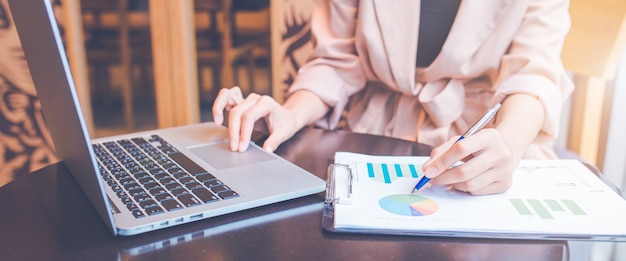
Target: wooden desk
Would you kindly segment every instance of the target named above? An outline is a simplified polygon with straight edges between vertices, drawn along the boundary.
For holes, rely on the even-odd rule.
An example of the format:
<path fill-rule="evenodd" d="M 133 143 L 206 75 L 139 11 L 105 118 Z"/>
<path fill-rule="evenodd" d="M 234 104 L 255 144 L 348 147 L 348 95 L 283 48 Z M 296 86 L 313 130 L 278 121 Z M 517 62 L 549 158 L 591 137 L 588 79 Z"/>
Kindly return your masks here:
<path fill-rule="evenodd" d="M 126 260 L 132 259 L 143 260 L 214 260 L 387 260 L 567 260 L 577 255 L 586 260 L 591 244 L 582 242 L 572 247 L 570 242 L 563 241 L 497 240 L 343 234 L 324 232 L 321 227 L 322 193 L 271 205 L 129 237 L 113 237 L 62 164 L 52 165 L 0 188 L 0 256 L 6 260 L 109 260 L 113 259 Z M 390 138 L 337 131 L 325 131 L 318 129 L 304 129 L 277 150 L 278 154 L 325 179 L 327 164 L 337 150 L 390 155 L 427 155 L 431 149 L 427 146 Z"/>

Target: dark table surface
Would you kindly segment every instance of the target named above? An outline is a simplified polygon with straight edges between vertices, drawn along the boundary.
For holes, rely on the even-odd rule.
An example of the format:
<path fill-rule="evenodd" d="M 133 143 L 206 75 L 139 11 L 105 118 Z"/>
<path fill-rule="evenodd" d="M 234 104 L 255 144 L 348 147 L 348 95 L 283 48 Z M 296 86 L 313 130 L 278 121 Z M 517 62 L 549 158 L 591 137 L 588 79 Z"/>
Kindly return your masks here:
<path fill-rule="evenodd" d="M 508 240 L 343 234 L 324 231 L 321 227 L 323 197 L 322 193 L 253 209 L 128 237 L 113 237 L 61 162 L 50 166 L 0 188 L 0 260 L 192 260 L 437 260 L 565 260 L 586 258 L 572 258 L 575 252 L 589 253 L 579 248 L 587 248 L 591 243 L 575 243 L 577 251 L 573 251 L 571 242 L 563 241 Z M 278 149 L 276 153 L 318 176 L 325 179 L 327 167 L 335 151 L 348 151 L 384 155 L 427 155 L 432 148 L 420 144 L 390 138 L 338 131 L 328 131 L 308 128 L 301 131 Z"/>

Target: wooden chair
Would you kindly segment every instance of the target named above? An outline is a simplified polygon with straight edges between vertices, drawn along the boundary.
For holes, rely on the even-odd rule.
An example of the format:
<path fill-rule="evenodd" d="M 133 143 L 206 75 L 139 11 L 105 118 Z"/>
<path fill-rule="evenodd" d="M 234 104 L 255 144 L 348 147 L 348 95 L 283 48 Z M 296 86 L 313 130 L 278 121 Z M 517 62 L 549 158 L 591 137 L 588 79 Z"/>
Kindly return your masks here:
<path fill-rule="evenodd" d="M 81 2 L 84 25 L 85 49 L 90 73 L 92 97 L 99 97 L 103 106 L 114 106 L 114 101 L 118 95 L 113 94 L 111 68 L 119 65 L 119 73 L 115 77 L 120 86 L 125 126 L 127 130 L 133 130 L 135 123 L 135 109 L 134 101 L 135 93 L 148 94 L 152 88 L 142 88 L 151 85 L 151 77 L 148 76 L 151 71 L 151 54 L 150 30 L 148 24 L 137 26 L 132 26 L 129 20 L 133 6 L 144 6 L 147 13 L 147 0 L 117 0 L 113 1 L 101 0 L 95 1 L 91 0 Z M 134 77 L 134 68 L 139 68 L 139 77 Z M 112 20 L 106 23 L 105 18 Z"/>
<path fill-rule="evenodd" d="M 278 102 L 283 102 L 287 89 L 293 81 L 296 75 L 298 70 L 301 66 L 313 52 L 313 45 L 311 39 L 310 20 L 314 9 L 317 4 L 316 0 L 293 0 L 289 1 L 284 1 L 279 5 L 275 5 L 272 10 L 273 16 L 276 20 L 272 22 L 272 70 L 272 95 Z"/>
<path fill-rule="evenodd" d="M 569 108 L 569 118 L 567 138 L 567 148 L 578 154 L 584 159 L 602 169 L 604 158 L 605 139 L 607 131 L 603 116 L 611 113 L 605 108 L 610 108 L 611 102 L 605 98 L 609 93 L 611 82 L 615 79 L 620 57 L 626 43 L 626 0 L 572 0 L 570 4 L 570 13 L 572 21 L 572 26 L 565 42 L 562 57 L 565 68 L 573 73 L 575 86 L 576 86 L 571 98 L 571 108 Z"/>
<path fill-rule="evenodd" d="M 270 35 L 269 28 L 262 30 L 244 30 L 237 25 L 236 15 L 241 12 L 258 11 L 269 9 L 269 0 L 254 1 L 242 0 L 194 0 L 194 8 L 198 14 L 208 14 L 209 20 L 208 28 L 196 28 L 196 41 L 199 70 L 207 66 L 214 72 L 213 87 L 210 91 L 216 91 L 223 87 L 229 87 L 240 84 L 235 68 L 243 62 L 245 64 L 250 90 L 254 91 L 254 77 L 255 61 L 254 50 L 260 48 L 266 49 L 269 54 L 270 42 Z M 213 99 L 216 93 L 210 93 L 207 98 Z M 203 77 L 200 72 L 199 77 Z M 219 78 L 214 76 L 219 74 Z"/>

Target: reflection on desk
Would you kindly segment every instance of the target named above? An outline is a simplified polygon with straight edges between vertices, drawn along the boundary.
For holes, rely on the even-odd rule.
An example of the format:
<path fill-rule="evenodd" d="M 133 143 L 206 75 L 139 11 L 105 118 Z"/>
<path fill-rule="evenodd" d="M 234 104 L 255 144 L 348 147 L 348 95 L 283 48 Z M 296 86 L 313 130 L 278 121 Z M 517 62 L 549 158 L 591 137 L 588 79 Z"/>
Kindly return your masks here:
<path fill-rule="evenodd" d="M 9 260 L 89 259 L 186 260 L 190 259 L 251 260 L 426 260 L 572 260 L 570 244 L 565 241 L 552 241 L 469 239 L 328 233 L 321 229 L 321 220 L 323 197 L 322 193 L 253 209 L 130 237 L 112 237 L 109 232 L 67 171 L 63 164 L 59 162 L 0 188 L 0 257 Z M 277 149 L 277 153 L 318 176 L 325 178 L 327 165 L 336 150 L 385 155 L 427 155 L 432 148 L 424 145 L 390 138 L 338 131 L 327 131 L 316 129 L 304 129 L 287 142 Z M 590 243 L 576 244 L 581 259 L 587 259 L 589 253 Z"/>

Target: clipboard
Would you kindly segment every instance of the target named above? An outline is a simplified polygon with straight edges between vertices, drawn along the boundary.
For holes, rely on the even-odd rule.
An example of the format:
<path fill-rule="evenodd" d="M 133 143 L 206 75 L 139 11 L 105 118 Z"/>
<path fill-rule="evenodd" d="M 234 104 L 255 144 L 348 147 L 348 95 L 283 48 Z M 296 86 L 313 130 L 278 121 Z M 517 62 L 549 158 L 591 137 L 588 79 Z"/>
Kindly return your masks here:
<path fill-rule="evenodd" d="M 434 186 L 416 194 L 409 193 L 423 173 L 406 174 L 411 168 L 405 165 L 417 162 L 415 169 L 427 158 L 412 156 L 377 156 L 346 152 L 336 152 L 334 162 L 328 166 L 327 185 L 321 225 L 324 230 L 335 233 L 353 233 L 422 236 L 513 239 L 553 240 L 616 241 L 626 241 L 626 226 L 622 225 L 626 217 L 626 201 L 577 160 L 558 160 L 522 161 L 514 173 L 514 185 L 505 193 L 486 196 L 474 196 L 461 192 Z M 373 189 L 396 183 L 403 189 L 394 193 L 377 195 Z M 406 204 L 410 209 L 411 197 L 422 200 L 410 211 L 396 207 L 400 204 Z M 534 179 L 538 175 L 542 175 L 543 185 L 528 186 L 528 178 Z M 483 206 L 485 220 L 476 220 L 476 213 L 469 212 Z M 387 166 L 386 175 L 390 177 L 379 178 L 376 167 Z M 507 219 L 494 222 L 489 217 Z M 427 206 L 434 202 L 438 203 L 437 208 Z M 378 199 L 374 203 L 368 197 Z M 593 203 L 604 202 L 605 206 Z M 419 209 L 419 203 L 426 208 Z M 544 190 L 554 190 L 555 185 L 557 192 Z M 338 218 L 343 223 L 337 224 Z"/>
<path fill-rule="evenodd" d="M 347 200 L 350 200 L 352 195 L 352 170 L 348 165 L 336 163 L 331 163 L 328 167 L 327 173 L 326 190 L 325 198 L 322 216 L 322 226 L 325 230 L 333 232 L 342 232 L 335 229 L 334 224 L 334 205 L 340 202 L 343 203 Z M 336 172 L 338 168 L 345 170 L 350 181 L 348 182 L 347 193 L 343 199 L 341 202 L 339 196 L 335 193 L 336 187 Z"/>

